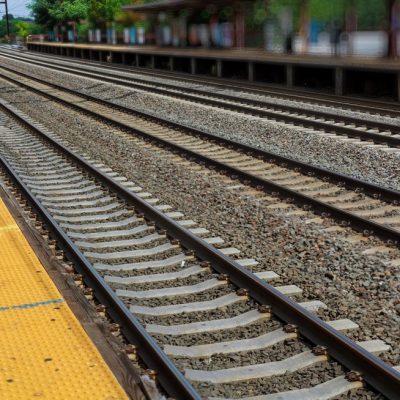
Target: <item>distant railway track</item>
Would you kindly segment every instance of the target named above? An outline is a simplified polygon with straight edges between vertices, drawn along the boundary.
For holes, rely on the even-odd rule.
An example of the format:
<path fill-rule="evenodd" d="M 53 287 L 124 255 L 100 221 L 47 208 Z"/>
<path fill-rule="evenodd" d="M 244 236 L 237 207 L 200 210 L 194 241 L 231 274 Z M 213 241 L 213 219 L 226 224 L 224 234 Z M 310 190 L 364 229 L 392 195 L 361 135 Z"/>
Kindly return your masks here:
<path fill-rule="evenodd" d="M 28 53 L 17 52 L 19 55 L 23 54 L 23 58 L 35 60 L 44 60 L 58 61 L 60 66 L 66 63 L 73 63 L 75 68 L 79 65 L 98 68 L 103 68 L 102 74 L 106 77 L 122 78 L 117 72 L 140 74 L 146 76 L 178 81 L 198 85 L 209 85 L 219 90 L 235 90 L 242 93 L 257 95 L 265 95 L 277 99 L 294 100 L 309 106 L 316 105 L 332 106 L 338 109 L 366 112 L 375 115 L 384 115 L 394 117 L 400 117 L 400 108 L 396 103 L 348 96 L 338 96 L 325 93 L 319 93 L 309 90 L 281 88 L 264 84 L 253 84 L 250 82 L 241 82 L 237 80 L 233 80 L 217 78 L 193 76 L 187 74 L 158 70 L 152 71 L 146 68 L 127 66 L 117 66 L 114 64 L 83 60 L 72 58 L 40 53 L 36 54 L 32 52 Z M 15 56 L 16 51 L 10 51 L 0 47 L 0 51 L 4 54 L 14 54 Z M 160 83 L 160 85 L 167 88 L 176 89 L 177 85 Z M 149 83 L 148 80 L 141 79 L 136 76 L 131 79 L 137 82 Z M 196 89 L 192 93 L 196 94 Z M 191 88 L 187 88 L 189 92 Z"/>
<path fill-rule="evenodd" d="M 223 93 L 212 93 L 208 90 L 197 88 L 190 88 L 164 83 L 154 83 L 138 78 L 118 77 L 111 72 L 96 72 L 77 66 L 71 67 L 46 63 L 31 60 L 30 62 L 36 65 L 95 79 L 121 86 L 150 92 L 197 103 L 254 116 L 312 129 L 328 134 L 333 134 L 394 147 L 400 147 L 400 125 L 394 121 L 390 123 L 351 116 L 345 115 L 339 115 L 334 112 L 317 110 L 307 107 L 301 107 L 279 104 L 273 101 L 263 101 L 246 98 L 246 99 Z M 24 57 L 19 57 L 7 54 L 7 57 L 24 61 Z"/>
<path fill-rule="evenodd" d="M 400 195 L 398 191 L 388 189 L 324 169 L 316 167 L 236 142 L 141 112 L 113 104 L 86 94 L 82 94 L 25 74 L 8 71 L 0 73 L 0 77 L 20 86 L 111 124 L 117 127 L 167 148 L 197 162 L 222 171 L 246 184 L 280 197 L 285 201 L 293 202 L 324 216 L 333 218 L 345 227 L 349 225 L 367 235 L 376 235 L 393 244 L 400 244 Z"/>
<path fill-rule="evenodd" d="M 212 399 L 221 399 L 227 396 L 209 394 L 204 383 L 218 385 L 268 378 L 279 392 L 281 375 L 289 372 L 304 371 L 318 365 L 330 371 L 331 378 L 306 387 L 260 397 L 267 400 L 304 398 L 321 400 L 363 389 L 362 379 L 389 399 L 397 399 L 400 388 L 400 374 L 370 353 L 385 351 L 385 345 L 380 341 L 355 343 L 339 332 L 357 327 L 350 320 L 324 322 L 313 314 L 322 305 L 317 302 L 300 304 L 285 296 L 298 294 L 298 287 L 274 287 L 266 282 L 276 278 L 272 270 L 255 274 L 243 267 L 256 261 L 232 259 L 235 249 L 212 246 L 218 240 L 198 238 L 202 230 L 190 231 L 179 213 L 163 212 L 163 206 L 151 206 L 142 190 L 104 166 L 79 155 L 67 147 L 49 131 L 41 127 L 10 104 L 0 101 L 0 108 L 7 117 L 0 115 L 1 147 L 0 164 L 8 182 L 18 190 L 33 208 L 88 286 L 94 290 L 94 297 L 107 307 L 108 314 L 119 324 L 126 339 L 137 347 L 138 354 L 146 364 L 157 372 L 157 378 L 167 394 L 179 400 L 200 399 L 205 395 Z M 230 361 L 230 356 L 241 352 L 272 349 L 274 345 L 282 347 L 275 361 L 238 366 Z M 257 332 L 244 341 L 239 327 L 253 323 L 266 324 L 261 335 Z M 211 370 L 199 359 L 206 359 L 216 354 L 225 355 L 225 365 L 220 361 L 218 370 Z M 206 335 L 208 342 L 192 346 L 190 338 L 197 334 Z M 222 330 L 229 339 L 224 341 L 216 334 Z M 339 368 L 328 355 L 344 366 Z M 146 330 L 131 312 L 139 316 Z M 243 304 L 235 310 L 228 306 Z M 176 316 L 182 318 L 180 323 L 176 323 Z M 170 315 L 175 315 L 172 325 Z"/>

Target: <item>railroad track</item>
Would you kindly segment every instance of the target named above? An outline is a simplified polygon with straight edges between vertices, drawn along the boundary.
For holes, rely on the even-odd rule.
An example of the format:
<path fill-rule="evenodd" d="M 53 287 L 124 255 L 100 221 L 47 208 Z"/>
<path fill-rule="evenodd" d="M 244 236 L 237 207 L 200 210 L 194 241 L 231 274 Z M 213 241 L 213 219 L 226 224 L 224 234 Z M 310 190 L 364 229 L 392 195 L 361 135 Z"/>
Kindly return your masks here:
<path fill-rule="evenodd" d="M 178 124 L 159 119 L 144 113 L 134 113 L 129 109 L 116 106 L 88 95 L 81 94 L 24 74 L 8 72 L 0 72 L 0 77 L 73 108 L 112 124 L 122 129 L 165 147 L 190 159 L 219 170 L 242 181 L 246 185 L 251 185 L 270 194 L 283 198 L 286 203 L 294 202 L 317 213 L 334 218 L 343 226 L 350 225 L 367 235 L 377 235 L 393 244 L 400 244 L 400 196 L 399 192 L 381 187 L 326 170 L 314 167 L 269 153 Z"/>
<path fill-rule="evenodd" d="M 300 104 L 332 106 L 338 109 L 366 112 L 372 114 L 385 115 L 395 117 L 399 117 L 400 113 L 398 105 L 392 102 L 366 100 L 362 98 L 352 97 L 346 97 L 326 94 L 315 93 L 310 90 L 280 88 L 263 84 L 254 84 L 247 82 L 242 83 L 237 80 L 232 80 L 217 78 L 193 76 L 181 73 L 176 73 L 162 70 L 154 71 L 144 68 L 128 66 L 117 66 L 114 64 L 91 61 L 86 61 L 73 58 L 70 62 L 75 68 L 78 65 L 93 67 L 103 67 L 101 72 L 111 72 L 135 73 L 152 78 L 159 78 L 196 85 L 209 85 L 220 91 L 229 90 L 234 90 L 242 94 L 267 96 L 277 100 L 289 100 L 298 101 Z M 24 58 L 40 60 L 61 61 L 61 65 L 68 62 L 65 57 L 45 54 L 41 53 L 35 56 L 33 52 L 29 53 L 9 49 L 2 47 L 0 51 L 10 54 L 23 54 Z M 121 76 L 114 73 L 110 73 L 108 76 L 115 77 Z M 104 65 L 107 70 L 104 70 Z M 140 80 L 139 76 L 136 77 Z"/>
<path fill-rule="evenodd" d="M 168 210 L 168 205 L 160 205 L 151 195 L 111 170 L 67 148 L 58 137 L 37 124 L 10 104 L 1 100 L 0 129 L 1 166 L 8 181 L 17 187 L 39 215 L 88 285 L 94 289 L 94 296 L 107 307 L 108 312 L 121 327 L 123 335 L 136 346 L 140 356 L 148 366 L 158 372 L 158 380 L 169 395 L 177 399 L 200 399 L 205 396 L 211 399 L 240 398 L 266 400 L 307 398 L 322 400 L 346 396 L 350 393 L 371 394 L 370 388 L 363 388 L 363 380 L 388 398 L 397 399 L 400 387 L 400 374 L 371 354 L 388 350 L 383 341 L 353 342 L 339 332 L 357 328 L 353 321 L 343 320 L 324 322 L 314 315 L 325 306 L 320 302 L 297 303 L 286 296 L 298 296 L 302 290 L 294 286 L 274 287 L 266 282 L 279 278 L 273 271 L 265 270 L 253 273 L 247 269 L 257 264 L 256 260 L 240 260 L 237 249 L 223 247 L 222 239 L 213 237 L 179 213 Z"/>
<path fill-rule="evenodd" d="M 183 87 L 176 85 L 158 82 L 154 83 L 137 77 L 131 78 L 127 76 L 121 77 L 109 72 L 94 72 L 76 65 L 67 67 L 53 62 L 52 63 L 30 60 L 29 63 L 60 71 L 103 81 L 124 87 L 150 92 L 201 104 L 254 116 L 293 125 L 300 126 L 318 131 L 323 136 L 343 136 L 347 139 L 353 139 L 396 147 L 400 146 L 400 124 L 394 119 L 390 123 L 386 121 L 377 121 L 375 116 L 372 120 L 365 118 L 338 114 L 333 110 L 320 111 L 300 103 L 294 105 L 280 104 L 274 99 L 264 101 L 247 98 L 241 98 L 236 95 L 212 92 L 208 89 Z M 5 56 L 25 63 L 24 58 L 8 54 Z"/>

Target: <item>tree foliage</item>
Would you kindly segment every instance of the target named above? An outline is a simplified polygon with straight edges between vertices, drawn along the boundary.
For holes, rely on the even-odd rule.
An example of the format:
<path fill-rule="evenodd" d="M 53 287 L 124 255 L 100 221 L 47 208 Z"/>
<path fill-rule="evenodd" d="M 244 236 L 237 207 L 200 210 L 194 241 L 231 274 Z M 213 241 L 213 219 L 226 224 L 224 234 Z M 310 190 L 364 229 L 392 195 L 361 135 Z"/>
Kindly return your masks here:
<path fill-rule="evenodd" d="M 24 39 L 29 35 L 30 31 L 30 24 L 24 21 L 18 21 L 15 25 L 16 29 L 16 33 L 19 37 Z"/>
<path fill-rule="evenodd" d="M 46 27 L 51 27 L 57 24 L 58 20 L 52 16 L 52 11 L 58 7 L 59 0 L 33 0 L 29 5 L 32 14 L 36 22 L 37 23 Z"/>
<path fill-rule="evenodd" d="M 132 21 L 137 17 L 121 12 L 121 7 L 126 4 L 130 4 L 133 0 L 31 0 L 30 8 L 37 23 L 50 28 L 55 25 L 64 24 L 70 21 L 84 21 L 92 27 L 103 27 L 113 21 Z M 308 8 L 310 19 L 323 23 L 329 23 L 333 21 L 344 21 L 346 6 L 353 4 L 358 16 L 358 25 L 360 29 L 384 29 L 386 19 L 387 5 L 388 0 L 308 0 Z M 262 26 L 268 20 L 278 20 L 283 8 L 291 9 L 293 14 L 294 29 L 299 29 L 300 7 L 304 0 L 253 0 L 249 5 L 247 21 L 250 28 Z M 133 3 L 149 3 L 156 0 L 137 0 Z"/>
<path fill-rule="evenodd" d="M 88 9 L 88 0 L 60 0 L 55 3 L 55 6 L 50 9 L 49 13 L 57 22 L 61 23 L 69 21 L 78 21 L 87 17 Z"/>
<path fill-rule="evenodd" d="M 93 26 L 102 26 L 109 22 L 113 21 L 117 15 L 121 12 L 121 6 L 131 2 L 128 0 L 32 0 L 30 6 L 33 15 L 36 21 L 44 26 L 51 27 L 58 24 L 64 24 L 70 21 L 76 21 L 87 20 Z"/>
<path fill-rule="evenodd" d="M 41 27 L 34 23 L 34 21 L 28 18 L 15 18 L 10 13 L 9 17 L 10 35 L 12 36 L 17 35 L 24 38 L 29 34 L 35 34 L 40 33 Z M 0 38 L 5 38 L 7 34 L 6 19 L 4 15 L 0 22 Z"/>
<path fill-rule="evenodd" d="M 95 25 L 103 25 L 108 22 L 113 21 L 116 16 L 120 13 L 122 4 L 125 3 L 121 0 L 88 0 L 89 4 L 88 18 L 90 22 Z"/>
<path fill-rule="evenodd" d="M 387 24 L 387 15 L 388 0 L 308 0 L 308 14 L 310 19 L 317 21 L 323 24 L 328 24 L 337 21 L 344 22 L 347 8 L 353 7 L 357 15 L 358 27 L 361 30 L 372 30 L 385 29 L 385 24 Z M 293 16 L 294 28 L 298 30 L 299 26 L 300 10 L 303 0 L 253 0 L 247 20 L 248 26 L 253 27 L 262 25 L 268 20 L 276 21 L 283 10 L 287 9 L 291 10 Z"/>

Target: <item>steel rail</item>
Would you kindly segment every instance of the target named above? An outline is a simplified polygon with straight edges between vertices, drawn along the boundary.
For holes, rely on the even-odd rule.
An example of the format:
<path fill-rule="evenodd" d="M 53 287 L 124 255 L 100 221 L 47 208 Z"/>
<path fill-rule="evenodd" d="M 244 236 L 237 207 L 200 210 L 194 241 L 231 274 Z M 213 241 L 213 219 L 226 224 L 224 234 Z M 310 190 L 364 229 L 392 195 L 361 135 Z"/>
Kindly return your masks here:
<path fill-rule="evenodd" d="M 106 306 L 108 314 L 112 320 L 119 324 L 124 337 L 131 343 L 137 346 L 138 354 L 148 367 L 157 371 L 157 379 L 168 394 L 179 400 L 201 400 L 202 398 L 162 350 L 159 346 L 121 300 L 105 282 L 101 276 L 95 269 L 49 213 L 40 203 L 14 171 L 4 157 L 0 153 L 0 164 L 44 223 L 50 233 L 57 241 L 58 245 L 65 253 L 67 258 L 72 261 L 77 272 L 82 275 L 86 284 L 94 290 L 94 295 L 99 302 Z M 50 140 L 40 132 L 0 102 L 1 107 L 41 137 Z M 54 142 L 48 141 L 65 154 L 71 157 L 80 166 L 87 169 L 87 164 L 77 156 L 73 157 L 62 145 L 58 145 Z M 104 181 L 105 176 L 91 166 L 91 173 Z M 114 182 L 114 186 L 121 190 L 119 183 Z"/>
<path fill-rule="evenodd" d="M 28 51 L 30 55 L 48 59 L 57 60 L 69 60 L 74 63 L 89 66 L 105 67 L 109 70 L 138 73 L 150 76 L 162 77 L 168 79 L 176 79 L 192 83 L 213 85 L 220 88 L 232 90 L 245 90 L 249 93 L 261 95 L 267 94 L 275 97 L 293 100 L 299 100 L 305 103 L 332 106 L 347 107 L 348 110 L 355 110 L 396 117 L 400 116 L 400 110 L 394 101 L 390 102 L 360 98 L 353 96 L 341 96 L 325 93 L 320 93 L 311 89 L 305 90 L 300 87 L 291 89 L 280 87 L 278 85 L 263 83 L 242 82 L 227 78 L 215 78 L 204 76 L 190 76 L 186 73 L 161 70 L 155 70 L 153 71 L 143 67 L 137 67 L 106 63 L 99 61 L 82 59 L 38 52 L 32 51 Z M 17 52 L 27 54 L 24 52 L 8 49 L 5 52 Z M 390 107 L 396 107 L 396 110 Z"/>
<path fill-rule="evenodd" d="M 85 99 L 126 113 L 132 115 L 136 115 L 142 118 L 148 119 L 160 124 L 163 124 L 178 131 L 183 131 L 200 138 L 204 138 L 234 149 L 273 163 L 277 164 L 283 167 L 289 167 L 293 169 L 299 169 L 310 175 L 326 179 L 351 189 L 360 189 L 373 196 L 391 202 L 400 202 L 400 192 L 392 189 L 390 189 L 339 173 L 328 170 L 324 168 L 315 166 L 270 152 L 210 133 L 192 127 L 182 123 L 177 123 L 170 119 L 165 117 L 156 116 L 148 112 L 112 103 L 108 101 L 100 99 L 94 96 L 76 91 L 57 84 L 48 82 L 42 79 L 20 72 L 16 72 L 6 67 L 1 66 L 0 69 L 5 69 L 13 73 L 16 73 L 34 81 L 47 85 Z M 50 93 L 41 91 L 15 79 L 3 75 L 4 78 L 9 80 L 16 84 L 27 88 L 39 94 L 53 99 L 71 107 L 75 107 L 75 105 L 67 102 Z"/>
<path fill-rule="evenodd" d="M 0 106 L 26 127 L 76 163 L 118 195 L 122 199 L 144 214 L 147 219 L 154 221 L 158 228 L 165 229 L 169 236 L 179 240 L 183 247 L 194 250 L 197 257 L 210 263 L 215 270 L 228 275 L 231 282 L 238 287 L 247 289 L 250 296 L 260 303 L 271 306 L 274 314 L 285 322 L 297 325 L 300 333 L 309 340 L 316 344 L 326 346 L 330 355 L 350 370 L 355 370 L 361 373 L 364 380 L 378 391 L 390 399 L 399 399 L 400 387 L 400 373 L 395 370 L 289 298 L 236 262 L 167 216 L 88 163 L 78 155 L 51 137 L 17 113 L 8 105 L 1 102 Z M 100 285 L 99 275 L 84 258 L 80 252 L 66 235 L 61 230 L 53 219 L 34 197 L 23 183 L 13 172 L 2 156 L 0 160 L 7 171 L 11 174 L 22 190 L 39 210 L 40 215 L 44 217 L 48 224 L 51 223 L 51 228 L 61 239 L 67 250 L 67 254 L 72 254 L 72 262 L 76 259 L 83 272 L 87 274 L 87 282 Z M 95 289 L 95 295 L 104 296 L 115 304 L 123 306 L 120 301 L 105 284 Z M 178 390 L 162 374 L 166 372 L 170 375 L 171 368 L 162 369 L 159 378 L 161 382 L 175 392 Z M 147 335 L 142 326 L 136 326 L 136 321 L 132 315 L 128 321 L 138 334 L 142 337 Z M 119 306 L 116 316 L 121 318 L 120 312 L 125 311 L 122 316 L 127 319 L 126 308 Z M 168 360 L 164 354 L 156 354 L 165 367 Z M 149 346 L 150 341 L 143 343 L 154 356 L 156 346 Z M 199 399 L 195 393 L 190 393 L 195 397 L 177 397 L 181 399 Z M 190 385 L 185 386 L 182 381 L 178 382 L 189 392 Z M 176 381 L 178 374 L 173 374 L 172 378 Z M 156 370 L 160 371 L 160 367 L 154 366 Z M 136 339 L 132 334 L 132 339 Z"/>
<path fill-rule="evenodd" d="M 263 190 L 277 194 L 286 201 L 290 200 L 311 208 L 315 213 L 334 218 L 344 225 L 350 225 L 355 229 L 364 233 L 378 236 L 396 245 L 400 244 L 400 231 L 377 223 L 311 197 L 273 182 L 197 153 L 183 146 L 175 144 L 169 141 L 150 134 L 139 129 L 109 118 L 93 110 L 88 109 L 79 103 L 71 103 L 56 96 L 56 95 L 33 88 L 26 84 L 9 77 L 5 77 L 10 81 L 49 98 L 111 124 L 119 128 L 141 136 L 145 139 L 149 139 L 161 146 L 166 147 L 202 164 L 214 167 L 239 179 L 246 184 L 250 184 Z M 325 177 L 337 182 L 345 182 L 349 187 L 364 190 L 387 201 L 400 202 L 400 192 L 388 189 L 316 167 L 312 167 L 296 161 L 269 154 L 257 149 L 250 148 L 252 154 L 265 158 L 271 157 L 277 160 L 282 160 L 282 164 L 295 168 L 302 168 L 321 177 Z M 65 89 L 55 84 L 48 85 L 98 103 L 110 106 L 110 103 L 85 95 L 76 92 L 70 89 Z M 191 132 L 222 143 L 224 141 L 215 136 L 190 128 Z M 236 143 L 240 151 L 247 151 L 249 147 Z M 17 72 L 21 75 L 25 75 L 30 79 L 45 83 L 45 81 Z M 176 129 L 187 128 L 179 124 L 175 124 Z M 224 145 L 233 146 L 233 142 L 227 141 Z M 152 120 L 158 117 L 151 116 Z"/>
<path fill-rule="evenodd" d="M 378 129 L 382 131 L 389 131 L 393 134 L 400 134 L 400 126 L 378 121 L 370 121 L 360 118 L 341 115 L 323 111 L 300 109 L 294 106 L 274 104 L 257 100 L 239 98 L 235 96 L 226 94 L 215 94 L 205 90 L 192 88 L 184 88 L 165 83 L 159 84 L 167 89 L 151 86 L 153 83 L 137 78 L 122 77 L 118 79 L 110 73 L 104 72 L 88 71 L 81 68 L 50 65 L 40 61 L 30 61 L 33 64 L 56 70 L 90 78 L 94 78 L 123 87 L 131 87 L 146 91 L 171 97 L 239 112 L 249 115 L 255 115 L 280 121 L 294 123 L 298 126 L 318 129 L 364 140 L 372 140 L 376 143 L 387 144 L 394 146 L 400 146 L 400 138 L 360 130 L 352 127 L 329 124 L 328 119 L 371 129 Z M 287 111 L 293 113 L 302 114 L 312 117 L 324 118 L 326 121 L 309 120 L 301 116 L 280 114 Z M 22 60 L 14 56 L 6 55 L 12 59 Z M 226 103 L 220 99 L 236 103 Z M 266 107 L 271 109 L 259 109 L 259 107 Z M 191 92 L 195 94 L 184 93 L 180 91 Z M 199 95 L 207 97 L 197 97 Z M 215 97 L 214 99 L 207 96 Z"/>

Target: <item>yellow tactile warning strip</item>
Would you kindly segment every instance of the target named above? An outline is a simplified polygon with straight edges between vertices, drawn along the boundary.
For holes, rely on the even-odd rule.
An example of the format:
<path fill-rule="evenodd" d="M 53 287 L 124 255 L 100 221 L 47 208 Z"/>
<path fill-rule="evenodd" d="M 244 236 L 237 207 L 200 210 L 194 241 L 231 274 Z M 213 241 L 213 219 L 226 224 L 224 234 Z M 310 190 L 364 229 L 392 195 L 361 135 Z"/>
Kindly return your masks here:
<path fill-rule="evenodd" d="M 9 400 L 42 399 L 56 400 L 60 399 L 105 400 L 129 399 L 66 303 L 38 259 L 1 199 L 0 200 L 0 399 Z"/>

